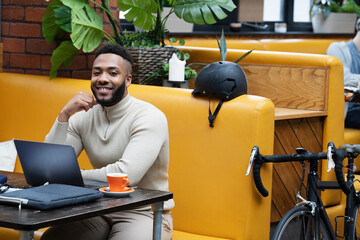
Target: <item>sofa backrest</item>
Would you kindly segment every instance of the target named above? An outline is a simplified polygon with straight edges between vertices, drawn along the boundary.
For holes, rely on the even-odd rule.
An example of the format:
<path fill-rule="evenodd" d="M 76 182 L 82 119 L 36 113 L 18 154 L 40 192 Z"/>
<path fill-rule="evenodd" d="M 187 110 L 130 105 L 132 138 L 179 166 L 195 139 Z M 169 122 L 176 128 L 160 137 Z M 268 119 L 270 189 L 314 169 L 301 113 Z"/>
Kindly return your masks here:
<path fill-rule="evenodd" d="M 129 90 L 132 95 L 150 102 L 162 110 L 168 118 L 170 137 L 170 188 L 174 193 L 176 206 L 173 212 L 175 229 L 188 232 L 231 239 L 264 239 L 268 237 L 262 233 L 259 235 L 249 232 L 249 228 L 244 226 L 253 221 L 267 229 L 266 223 L 254 219 L 260 216 L 266 218 L 270 217 L 268 210 L 260 211 L 256 208 L 264 208 L 261 204 L 269 205 L 269 199 L 264 199 L 259 196 L 254 187 L 253 182 L 244 175 L 247 167 L 251 142 L 265 146 L 264 152 L 271 151 L 273 139 L 273 112 L 273 104 L 269 101 L 253 96 L 244 95 L 232 101 L 224 103 L 214 123 L 214 128 L 209 127 L 208 116 L 209 102 L 207 98 L 193 98 L 189 90 L 173 89 L 167 89 L 168 94 L 164 94 L 164 88 L 141 88 L 137 86 L 132 86 Z M 270 188 L 271 177 L 267 174 L 264 179 Z M 211 101 L 211 108 L 213 112 L 218 101 Z M 268 165 L 267 172 L 272 168 Z"/>
<path fill-rule="evenodd" d="M 342 64 L 337 58 L 325 55 L 268 51 L 259 51 L 255 50 L 250 54 L 238 63 L 243 69 L 246 75 L 248 83 L 248 93 L 268 98 L 272 100 L 277 108 L 284 108 L 310 110 L 324 111 L 326 116 L 326 125 L 331 124 L 331 126 L 327 126 L 325 130 L 324 142 L 333 141 L 337 144 L 343 144 L 343 115 L 344 109 L 343 86 L 343 73 Z M 188 47 L 182 47 L 181 49 L 188 52 L 191 56 L 188 63 L 203 63 L 208 64 L 213 62 L 220 61 L 219 49 L 214 48 Z M 246 50 L 227 49 L 227 61 L 234 61 L 247 52 Z M 339 129 L 331 129 L 336 126 Z"/>
<path fill-rule="evenodd" d="M 175 207 L 173 211 L 175 229 L 181 231 L 208 236 L 231 239 L 268 239 L 270 228 L 270 214 L 271 198 L 261 198 L 256 190 L 252 177 L 245 175 L 251 150 L 254 145 L 259 145 L 263 154 L 272 154 L 274 135 L 274 105 L 269 99 L 250 95 L 245 95 L 224 103 L 214 123 L 214 128 L 209 127 L 208 118 L 209 100 L 205 98 L 198 98 L 192 97 L 191 90 L 138 85 L 131 85 L 129 91 L 132 96 L 150 102 L 164 112 L 168 120 L 170 141 L 170 191 L 174 192 Z M 50 129 L 57 115 L 66 102 L 80 90 L 90 92 L 90 82 L 85 80 L 75 80 L 60 78 L 50 80 L 45 76 L 40 76 L 0 73 L 0 105 L 3 112 L 0 121 L 0 141 L 16 138 L 28 140 L 43 141 L 45 136 Z M 271 165 L 266 165 L 261 172 L 266 189 L 271 190 Z M 79 161 L 82 168 L 91 168 L 87 159 L 85 155 Z M 219 101 L 212 99 L 210 105 L 213 110 Z M 15 171 L 21 171 L 18 162 Z"/>
<path fill-rule="evenodd" d="M 345 38 L 343 39 L 298 39 L 263 39 L 259 40 L 261 44 L 263 44 L 265 50 L 269 51 L 288 52 L 304 53 L 321 54 L 326 54 L 327 49 L 331 43 L 335 42 L 344 41 L 350 40 Z M 231 45 L 229 48 L 233 48 Z"/>
<path fill-rule="evenodd" d="M 300 38 L 282 39 L 270 38 L 252 39 L 240 38 L 236 36 L 226 36 L 227 49 L 248 50 L 261 50 L 283 52 L 307 53 L 318 54 L 326 54 L 327 49 L 331 43 L 336 42 L 343 41 L 347 41 L 351 38 L 330 38 L 314 39 Z M 215 36 L 205 36 L 193 37 L 195 36 L 187 37 L 182 37 L 185 41 L 185 47 L 197 47 L 218 48 L 218 44 Z M 220 39 L 220 33 L 217 37 Z"/>
<path fill-rule="evenodd" d="M 326 151 L 326 146 L 329 141 L 333 141 L 337 147 L 344 143 L 344 108 L 343 85 L 343 70 L 342 63 L 337 58 L 325 55 L 269 51 L 259 51 L 255 50 L 239 63 L 247 76 L 249 93 L 271 99 L 275 105 L 276 119 L 286 119 L 286 117 L 278 116 L 284 111 L 295 110 L 305 116 L 324 116 L 323 133 L 321 140 L 323 151 Z M 215 48 L 187 47 L 181 47 L 191 55 L 188 63 L 212 63 L 220 60 L 219 50 Z M 340 203 L 340 191 L 327 191 L 323 193 L 325 205 L 332 205 Z M 227 61 L 234 61 L 247 52 L 247 50 L 242 50 L 228 49 L 227 54 Z M 321 174 L 322 180 L 335 180 L 334 173 L 326 173 L 327 167 L 324 163 Z"/>
<path fill-rule="evenodd" d="M 1 94 L 0 98 L 2 113 L 0 120 L 1 129 L 0 132 L 0 141 L 5 141 L 13 139 L 21 139 L 35 141 L 44 141 L 46 135 L 49 131 L 60 111 L 65 104 L 80 90 L 90 92 L 88 85 L 90 81 L 81 80 L 74 82 L 69 79 L 54 79 L 50 81 L 48 76 L 42 76 L 2 73 L 0 73 L 0 81 L 3 86 L 0 90 Z M 80 168 L 89 168 L 90 165 L 88 161 L 80 161 Z M 15 167 L 15 172 L 22 172 L 21 164 L 17 161 Z M 83 153 L 80 159 L 88 159 Z"/>

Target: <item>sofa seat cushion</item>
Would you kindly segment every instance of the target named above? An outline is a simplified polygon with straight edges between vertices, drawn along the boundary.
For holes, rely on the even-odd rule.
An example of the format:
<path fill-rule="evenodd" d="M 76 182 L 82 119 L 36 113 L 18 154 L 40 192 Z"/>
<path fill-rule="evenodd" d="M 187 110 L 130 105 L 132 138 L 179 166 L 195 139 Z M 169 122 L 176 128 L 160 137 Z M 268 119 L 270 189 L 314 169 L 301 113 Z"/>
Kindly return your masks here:
<path fill-rule="evenodd" d="M 19 231 L 12 229 L 0 227 L 0 239 L 13 240 L 19 240 Z M 34 240 L 40 240 L 40 238 L 44 231 L 48 229 L 46 228 L 42 228 L 44 229 L 40 229 L 34 232 Z"/>
<path fill-rule="evenodd" d="M 172 240 L 229 240 L 229 239 L 213 237 L 201 235 L 188 233 L 180 231 L 174 230 Z"/>
<path fill-rule="evenodd" d="M 194 234 L 178 231 L 174 230 L 173 232 L 173 236 L 172 240 L 229 240 L 224 238 L 219 238 Z M 19 231 L 12 229 L 0 227 L 0 239 L 13 240 L 18 240 L 19 238 Z M 38 229 L 40 230 L 34 232 L 34 240 L 40 240 L 40 238 L 42 234 L 47 228 L 42 228 L 44 229 Z"/>

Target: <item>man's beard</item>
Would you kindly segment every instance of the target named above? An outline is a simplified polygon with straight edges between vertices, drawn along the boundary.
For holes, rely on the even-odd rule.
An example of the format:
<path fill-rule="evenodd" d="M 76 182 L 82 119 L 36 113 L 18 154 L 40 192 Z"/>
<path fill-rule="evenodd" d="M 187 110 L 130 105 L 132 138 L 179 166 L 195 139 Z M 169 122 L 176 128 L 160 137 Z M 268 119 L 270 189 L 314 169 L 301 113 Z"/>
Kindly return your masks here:
<path fill-rule="evenodd" d="M 125 91 L 125 82 L 124 80 L 123 84 L 116 89 L 115 90 L 111 98 L 106 100 L 107 99 L 102 99 L 98 98 L 94 90 L 92 86 L 91 88 L 92 92 L 96 99 L 99 104 L 104 107 L 108 107 L 112 106 L 121 101 Z"/>

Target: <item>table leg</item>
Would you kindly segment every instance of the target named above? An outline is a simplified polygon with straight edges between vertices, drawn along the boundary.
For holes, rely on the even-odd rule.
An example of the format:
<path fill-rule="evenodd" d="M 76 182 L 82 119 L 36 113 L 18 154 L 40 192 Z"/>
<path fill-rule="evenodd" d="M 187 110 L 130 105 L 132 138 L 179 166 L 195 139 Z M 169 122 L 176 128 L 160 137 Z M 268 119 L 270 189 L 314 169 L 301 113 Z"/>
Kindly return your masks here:
<path fill-rule="evenodd" d="M 19 239 L 22 240 L 33 240 L 34 238 L 34 231 L 20 231 L 20 234 Z"/>
<path fill-rule="evenodd" d="M 164 202 L 158 202 L 154 204 L 153 203 L 154 214 L 153 231 L 153 240 L 161 240 L 162 222 L 163 203 Z"/>

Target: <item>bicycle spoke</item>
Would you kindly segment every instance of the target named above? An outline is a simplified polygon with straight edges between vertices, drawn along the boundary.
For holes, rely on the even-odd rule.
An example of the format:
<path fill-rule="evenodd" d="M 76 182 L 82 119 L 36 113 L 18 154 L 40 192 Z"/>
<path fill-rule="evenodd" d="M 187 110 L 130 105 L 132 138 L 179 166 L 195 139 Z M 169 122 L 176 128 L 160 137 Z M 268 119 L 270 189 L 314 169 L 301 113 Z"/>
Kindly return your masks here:
<path fill-rule="evenodd" d="M 283 218 L 278 225 L 275 231 L 274 236 L 274 240 L 313 240 L 315 236 L 315 225 L 314 218 L 307 207 L 296 207 L 288 212 Z M 324 223 L 320 219 L 320 235 L 319 239 L 331 239 L 330 234 L 326 230 Z"/>

